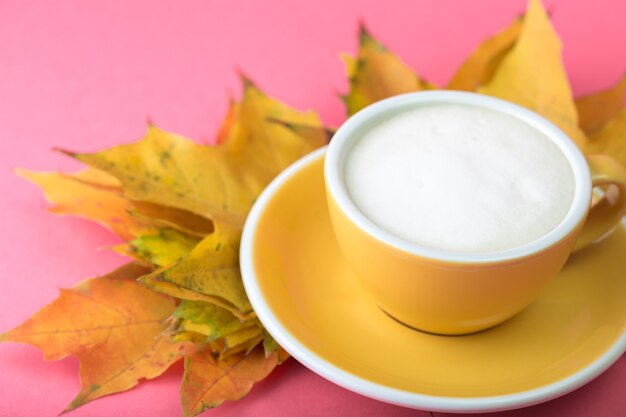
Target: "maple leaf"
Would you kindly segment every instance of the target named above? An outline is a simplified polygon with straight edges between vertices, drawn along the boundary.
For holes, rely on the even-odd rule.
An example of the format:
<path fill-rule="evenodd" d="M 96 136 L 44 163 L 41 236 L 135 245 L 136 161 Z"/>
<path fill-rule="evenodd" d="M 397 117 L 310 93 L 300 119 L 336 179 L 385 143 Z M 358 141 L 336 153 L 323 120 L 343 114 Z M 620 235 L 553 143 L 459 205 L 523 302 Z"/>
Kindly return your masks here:
<path fill-rule="evenodd" d="M 624 105 L 624 96 L 626 92 L 626 76 L 624 76 L 613 87 L 606 90 L 579 98 L 575 101 L 579 117 L 579 125 L 587 135 L 592 135 L 602 129 L 609 121 L 618 116 Z"/>
<path fill-rule="evenodd" d="M 200 345 L 206 344 L 206 337 L 199 333 L 191 331 L 179 331 L 171 335 L 172 342 L 191 342 L 195 344 Z"/>
<path fill-rule="evenodd" d="M 270 334 L 267 330 L 263 329 L 263 346 L 266 356 L 268 356 L 279 348 L 279 346 L 277 342 Z M 281 361 L 279 360 L 279 364 Z M 278 358 L 281 359 L 280 357 Z"/>
<path fill-rule="evenodd" d="M 95 154 L 71 154 L 96 168 L 76 174 L 51 174 L 23 173 L 42 187 L 51 201 L 57 204 L 53 209 L 58 213 L 80 215 L 103 223 L 128 241 L 113 249 L 144 262 L 162 268 L 152 273 L 145 270 L 137 271 L 145 288 L 132 281 L 119 287 L 124 294 L 111 294 L 114 303 L 122 303 L 138 289 L 175 303 L 173 299 L 149 290 L 153 289 L 184 299 L 201 301 L 184 301 L 174 315 L 178 328 L 173 335 L 165 320 L 170 314 L 160 316 L 153 335 L 141 331 L 128 339 L 139 349 L 150 345 L 158 352 L 170 355 L 166 347 L 189 347 L 189 343 L 168 343 L 172 340 L 205 344 L 216 353 L 219 360 L 248 352 L 264 340 L 264 333 L 246 297 L 239 270 L 238 249 L 242 223 L 251 204 L 269 181 L 291 162 L 327 142 L 330 134 L 313 113 L 300 113 L 265 95 L 246 79 L 243 101 L 232 103 L 218 136 L 218 146 L 213 147 L 196 144 L 185 138 L 161 130 L 151 125 L 145 138 L 138 143 L 114 147 Z M 150 372 L 150 358 L 155 356 L 160 364 L 170 364 L 160 354 L 141 356 L 143 374 L 125 371 L 113 384 L 106 383 L 109 369 L 90 365 L 82 372 L 83 389 L 69 409 L 106 394 L 132 387 L 138 378 L 156 376 L 158 370 Z M 111 354 L 107 349 L 98 352 L 79 343 L 80 349 L 61 343 L 58 355 L 75 354 L 82 362 L 91 363 L 96 355 Z M 75 292 L 64 291 L 58 302 L 50 307 L 55 314 L 66 313 L 66 321 L 77 311 L 67 309 L 67 301 Z M 107 339 L 121 357 L 133 357 L 133 352 L 125 352 L 123 347 L 114 347 L 122 338 L 119 332 Z M 83 315 L 85 326 L 99 326 L 100 321 L 90 319 L 91 314 Z M 19 330 L 6 334 L 4 340 L 17 340 Z M 87 286 L 103 286 L 108 277 Z M 88 307 L 75 303 L 77 309 L 89 313 Z M 212 219 L 223 220 L 224 226 L 216 227 Z M 226 326 L 225 315 L 230 317 L 232 324 Z"/>
<path fill-rule="evenodd" d="M 243 321 L 238 318 L 229 311 L 214 304 L 198 301 L 183 300 L 174 313 L 173 317 L 179 320 L 176 331 L 181 332 L 193 331 L 204 336 L 210 341 L 216 340 L 244 328 L 252 326 L 260 326 L 259 320 L 251 320 Z"/>
<path fill-rule="evenodd" d="M 121 245 L 117 245 L 112 248 L 116 252 L 136 259 L 158 267 L 162 267 L 170 265 L 187 255 L 202 240 L 196 236 L 189 236 L 174 229 L 164 228 L 152 228 L 144 231 L 138 234 L 137 237 L 127 243 Z"/>
<path fill-rule="evenodd" d="M 290 130 L 294 133 L 301 139 L 306 141 L 312 145 L 315 149 L 329 142 L 332 138 L 335 132 L 335 129 L 329 127 L 305 124 L 301 124 L 274 118 L 269 118 L 268 121 L 272 123 L 276 123 Z"/>
<path fill-rule="evenodd" d="M 212 222 L 187 211 L 141 202 L 131 201 L 124 197 L 121 185 L 116 178 L 96 169 L 88 168 L 75 173 L 38 172 L 21 169 L 16 169 L 16 174 L 40 187 L 49 202 L 54 205 L 48 209 L 53 213 L 59 215 L 72 215 L 97 222 L 113 232 L 125 240 L 133 240 L 147 234 L 153 234 L 158 232 L 148 228 L 164 227 L 177 229 L 185 234 L 202 237 L 212 232 L 213 228 Z"/>
<path fill-rule="evenodd" d="M 241 235 L 239 231 L 217 226 L 215 232 L 205 238 L 187 255 L 172 266 L 160 269 L 150 274 L 140 278 L 140 282 L 146 287 L 181 299 L 210 302 L 228 310 L 240 319 L 246 319 L 255 316 L 244 289 L 239 267 L 239 243 Z"/>
<path fill-rule="evenodd" d="M 455 73 L 446 88 L 453 90 L 475 91 L 480 86 L 490 81 L 495 73 L 502 60 L 511 49 L 516 41 L 522 27 L 523 21 L 521 17 L 513 21 L 507 28 L 490 38 L 482 42 L 476 49 L 463 63 Z"/>
<path fill-rule="evenodd" d="M 241 229 L 247 213 L 256 198 L 271 179 L 290 164 L 323 143 L 314 146 L 307 140 L 303 140 L 290 130 L 268 119 L 280 119 L 286 122 L 314 126 L 322 126 L 314 112 L 300 113 L 264 94 L 247 79 L 245 85 L 243 100 L 239 103 L 232 103 L 225 123 L 220 132 L 217 146 L 203 146 L 181 136 L 170 133 L 151 125 L 145 137 L 139 142 L 110 148 L 94 154 L 67 153 L 85 163 L 112 174 L 121 182 L 126 196 L 130 199 L 189 211 L 230 226 L 235 229 Z"/>
<path fill-rule="evenodd" d="M 212 221 L 189 211 L 142 201 L 132 201 L 132 209 L 131 214 L 138 218 L 143 219 L 149 224 L 162 228 L 175 229 L 187 235 L 203 237 L 213 232 L 214 229 Z"/>
<path fill-rule="evenodd" d="M 147 222 L 131 216 L 130 212 L 133 208 L 131 203 L 121 195 L 122 191 L 117 180 L 101 171 L 93 169 L 88 169 L 75 173 L 45 173 L 19 169 L 15 172 L 21 177 L 37 185 L 42 189 L 47 200 L 55 205 L 48 210 L 59 215 L 74 215 L 94 221 L 104 226 L 126 240 L 134 238 L 136 232 L 147 227 Z"/>
<path fill-rule="evenodd" d="M 561 58 L 561 41 L 553 28 L 540 0 L 529 0 L 528 8 L 518 40 L 502 60 L 490 82 L 479 88 L 478 92 L 508 100 L 533 110 L 547 118 L 562 129 L 580 147 L 584 146 L 586 138 L 578 126 L 578 117 L 571 90 Z"/>
<path fill-rule="evenodd" d="M 224 344 L 222 349 L 224 352 L 229 351 L 232 353 L 236 353 L 233 349 L 239 348 L 238 351 L 244 350 L 257 345 L 263 338 L 261 329 L 257 326 L 250 326 L 248 327 L 244 327 L 234 332 L 226 334 L 222 338 Z"/>
<path fill-rule="evenodd" d="M 398 57 L 389 51 L 366 30 L 364 26 L 360 26 L 359 49 L 356 57 L 344 54 L 342 58 L 344 62 L 350 85 L 349 93 L 343 97 L 349 116 L 370 104 L 385 98 L 398 94 L 434 88 L 434 86 L 422 79 Z"/>
<path fill-rule="evenodd" d="M 39 348 L 47 360 L 58 360 L 70 355 L 76 356 L 80 362 L 81 391 L 66 409 L 70 410 L 102 396 L 126 390 L 136 385 L 141 378 L 151 379 L 160 375 L 183 354 L 190 350 L 191 346 L 183 343 L 171 343 L 161 335 L 166 327 L 166 320 L 177 306 L 173 299 L 143 288 L 134 279 L 148 272 L 142 265 L 130 264 L 102 277 L 86 280 L 69 290 L 62 290 L 58 299 L 42 309 L 21 325 L 0 336 L 0 341 L 10 341 L 30 344 Z"/>
<path fill-rule="evenodd" d="M 181 401 L 183 408 L 184 416 L 194 416 L 206 410 L 214 407 L 228 400 L 237 400 L 246 395 L 255 383 L 265 378 L 275 367 L 278 363 L 278 356 L 277 351 L 266 357 L 262 348 L 257 348 L 248 354 L 239 353 L 219 361 L 214 358 L 209 351 L 205 350 L 197 352 L 185 358 L 185 371 L 181 387 Z"/>
<path fill-rule="evenodd" d="M 604 128 L 592 136 L 584 150 L 587 154 L 604 154 L 612 157 L 619 162 L 626 168 L 626 108 L 622 108 L 618 116 L 606 124 Z"/>
<path fill-rule="evenodd" d="M 172 334 L 173 340 L 193 340 L 199 343 L 208 342 L 212 351 L 217 354 L 219 361 L 241 351 L 246 351 L 262 342 L 267 357 L 278 349 L 278 345 L 262 326 L 258 319 L 242 321 L 228 311 L 213 304 L 203 302 L 183 300 L 172 317 L 175 319 Z M 278 356 L 281 361 L 287 357 L 286 353 Z"/>

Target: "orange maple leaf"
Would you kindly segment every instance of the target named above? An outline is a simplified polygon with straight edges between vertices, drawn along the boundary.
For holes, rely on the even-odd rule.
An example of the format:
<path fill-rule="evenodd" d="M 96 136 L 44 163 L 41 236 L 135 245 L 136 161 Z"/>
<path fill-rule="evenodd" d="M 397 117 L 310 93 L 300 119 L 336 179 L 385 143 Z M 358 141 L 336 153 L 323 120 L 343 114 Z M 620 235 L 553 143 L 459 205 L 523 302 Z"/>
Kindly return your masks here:
<path fill-rule="evenodd" d="M 181 400 L 184 416 L 194 416 L 227 400 L 237 400 L 246 395 L 255 383 L 265 378 L 274 368 L 278 363 L 278 352 L 274 352 L 267 358 L 262 347 L 258 347 L 249 353 L 243 352 L 230 356 L 225 359 L 218 361 L 212 356 L 210 351 L 204 350 L 185 357 L 185 371 L 181 387 Z"/>
<path fill-rule="evenodd" d="M 80 364 L 81 390 L 74 400 L 67 406 L 65 412 L 105 395 L 126 390 L 136 385 L 141 378 L 150 379 L 157 377 L 193 347 L 188 343 L 170 343 L 168 339 L 161 336 L 167 325 L 166 320 L 176 308 L 176 300 L 141 287 L 134 279 L 148 272 L 148 268 L 134 264 L 129 264 L 105 276 L 86 280 L 69 290 L 62 290 L 58 299 L 42 309 L 21 325 L 0 336 L 0 341 L 10 341 L 30 344 L 39 348 L 47 360 L 57 360 L 72 355 L 78 357 Z"/>

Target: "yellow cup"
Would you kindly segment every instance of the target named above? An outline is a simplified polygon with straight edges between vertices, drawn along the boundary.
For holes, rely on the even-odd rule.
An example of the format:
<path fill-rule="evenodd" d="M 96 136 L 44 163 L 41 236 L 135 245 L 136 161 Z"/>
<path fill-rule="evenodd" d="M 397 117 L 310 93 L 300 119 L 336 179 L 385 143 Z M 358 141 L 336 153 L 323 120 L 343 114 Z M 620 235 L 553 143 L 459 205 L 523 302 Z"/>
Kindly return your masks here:
<path fill-rule="evenodd" d="M 331 220 L 337 240 L 345 258 L 372 298 L 385 312 L 404 324 L 426 332 L 450 335 L 468 334 L 492 327 L 508 319 L 526 307 L 537 297 L 548 282 L 557 275 L 571 253 L 606 236 L 619 222 L 626 211 L 626 173 L 619 163 L 605 155 L 584 156 L 569 138 L 551 122 L 533 112 L 508 102 L 479 94 L 445 91 L 432 91 L 405 94 L 375 103 L 350 118 L 335 134 L 327 152 L 324 170 Z M 343 166 L 351 147 L 368 128 L 395 114 L 419 106 L 448 103 L 472 105 L 497 111 L 515 117 L 539 130 L 562 150 L 571 166 L 576 186 L 572 206 L 558 226 L 537 240 L 516 248 L 490 253 L 464 253 L 438 250 L 406 241 L 383 230 L 362 214 L 350 198 L 343 180 Z M 597 186 L 605 186 L 603 196 L 592 205 L 592 189 Z"/>

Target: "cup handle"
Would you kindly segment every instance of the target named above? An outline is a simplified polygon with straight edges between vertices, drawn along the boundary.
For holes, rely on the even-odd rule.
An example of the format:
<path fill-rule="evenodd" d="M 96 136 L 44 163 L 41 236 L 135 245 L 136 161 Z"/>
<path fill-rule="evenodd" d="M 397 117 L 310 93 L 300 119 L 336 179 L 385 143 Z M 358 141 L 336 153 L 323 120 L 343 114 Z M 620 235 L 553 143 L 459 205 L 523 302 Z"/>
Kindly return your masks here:
<path fill-rule="evenodd" d="M 606 155 L 587 155 L 587 160 L 590 170 L 593 187 L 604 186 L 604 195 L 591 206 L 587 219 L 575 246 L 574 251 L 579 250 L 607 236 L 618 224 L 626 212 L 626 172 L 619 162 Z"/>

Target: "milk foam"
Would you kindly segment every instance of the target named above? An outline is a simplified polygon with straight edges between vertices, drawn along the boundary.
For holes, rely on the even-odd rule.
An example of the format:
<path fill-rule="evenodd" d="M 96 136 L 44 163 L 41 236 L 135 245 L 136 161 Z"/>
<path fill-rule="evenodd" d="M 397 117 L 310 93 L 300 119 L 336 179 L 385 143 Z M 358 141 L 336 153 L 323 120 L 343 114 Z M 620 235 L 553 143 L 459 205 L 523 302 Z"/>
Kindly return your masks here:
<path fill-rule="evenodd" d="M 344 178 L 350 197 L 362 213 L 381 228 L 405 240 L 433 248 L 461 252 L 490 252 L 514 248 L 540 238 L 559 224 L 572 204 L 574 192 L 574 176 L 566 157 L 553 142 L 538 130 L 513 117 L 495 111 L 472 106 L 447 104 L 421 107 L 396 115 L 367 130 L 348 153 L 344 168 Z"/>

